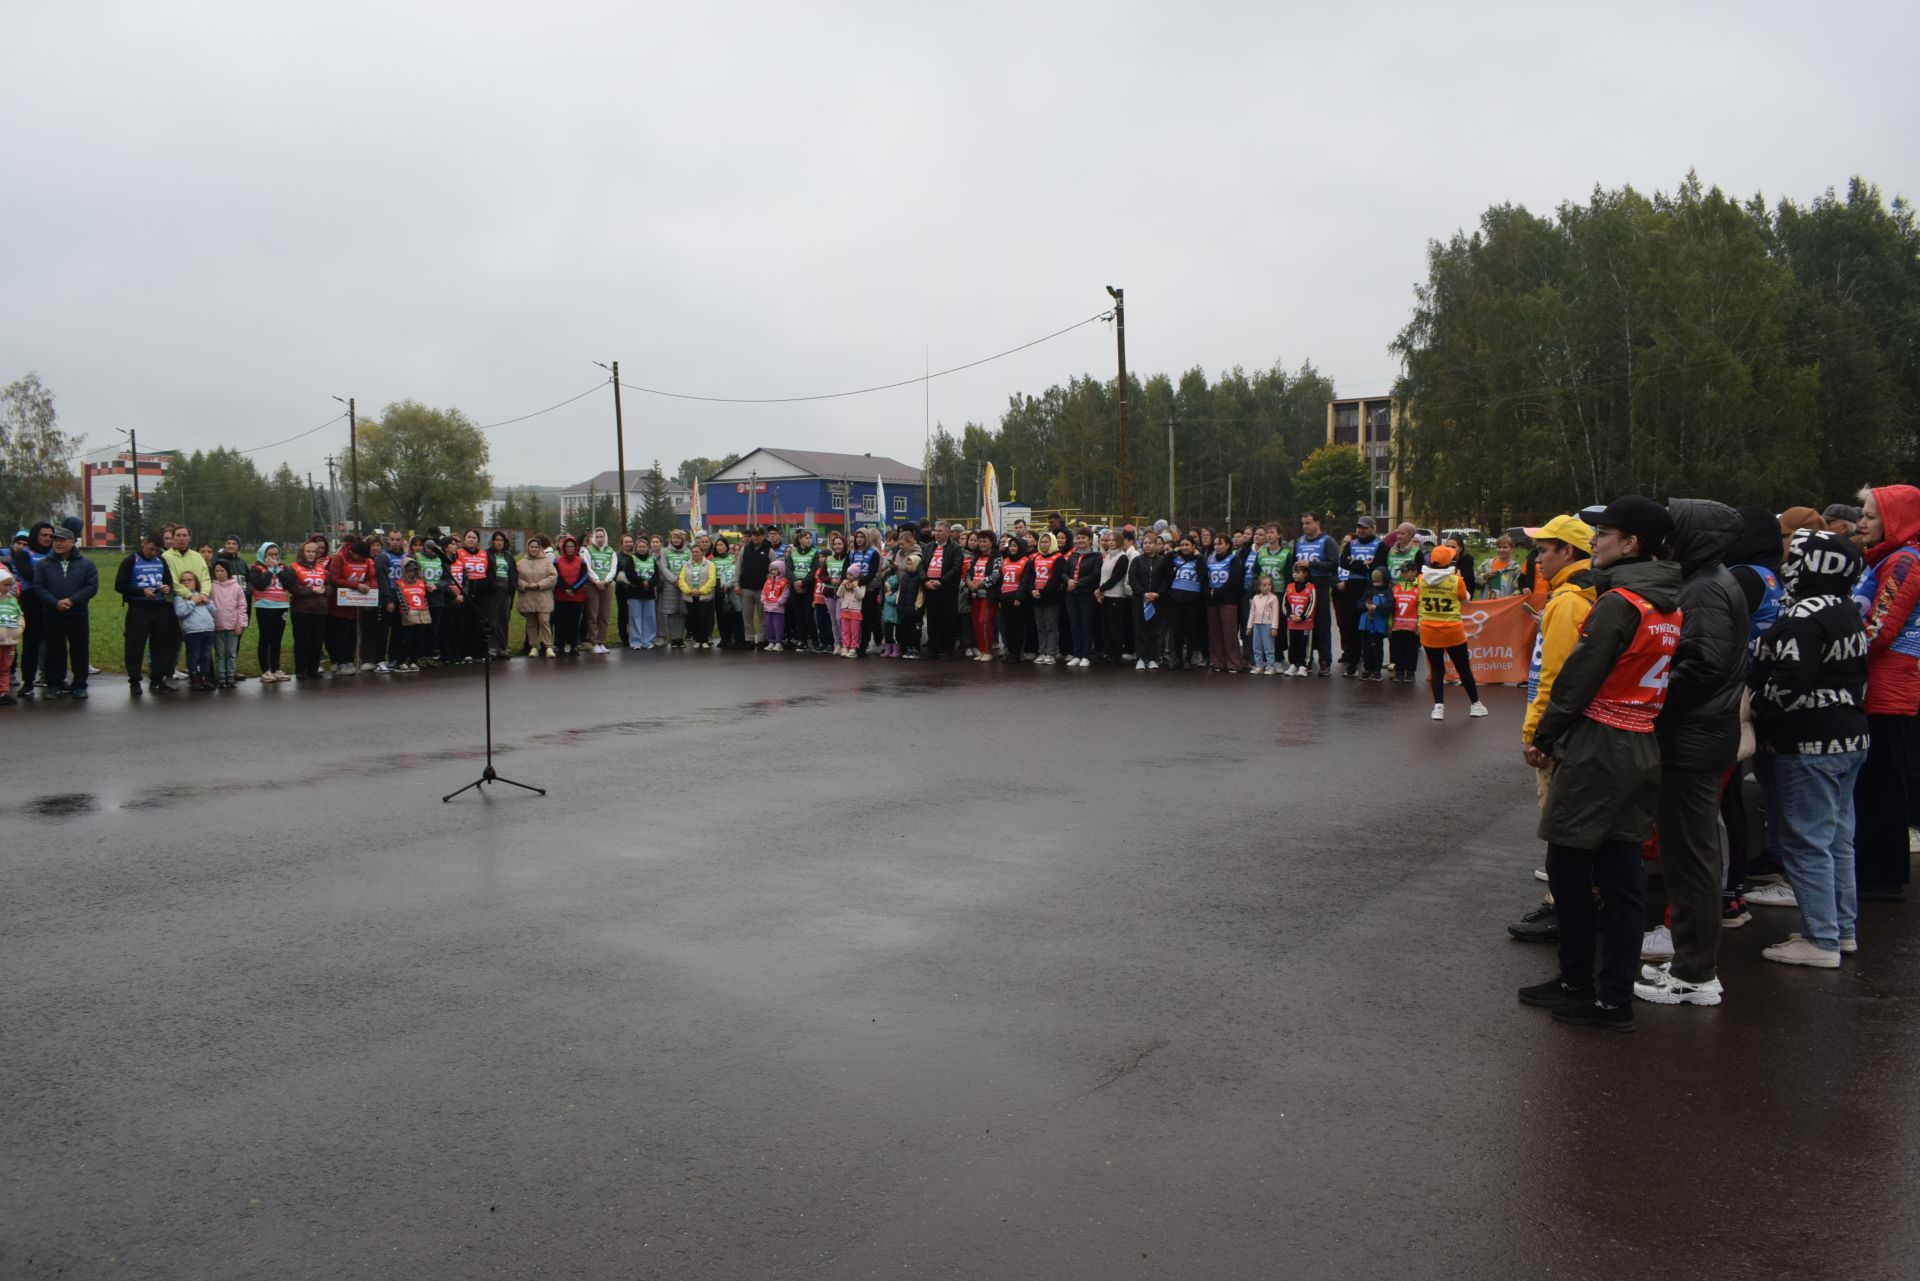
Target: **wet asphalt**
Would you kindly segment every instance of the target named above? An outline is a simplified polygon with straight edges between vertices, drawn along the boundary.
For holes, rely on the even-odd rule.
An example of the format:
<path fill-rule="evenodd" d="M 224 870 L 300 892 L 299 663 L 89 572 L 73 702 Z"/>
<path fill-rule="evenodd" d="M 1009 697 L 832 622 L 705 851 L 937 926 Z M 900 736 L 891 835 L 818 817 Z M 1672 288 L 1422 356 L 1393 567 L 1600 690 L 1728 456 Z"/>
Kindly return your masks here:
<path fill-rule="evenodd" d="M 1920 1270 L 1915 907 L 1866 905 L 1859 953 L 1839 974 L 1775 967 L 1757 955 L 1798 923 L 1776 909 L 1724 938 L 1722 1008 L 1640 1009 L 1633 1037 L 1562 1028 L 1513 994 L 1554 972 L 1550 951 L 1508 941 L 1502 925 L 1538 900 L 1532 783 L 1516 748 L 1520 693 L 1494 689 L 1489 720 L 1428 722 L 1424 688 L 1190 674 L 665 652 L 504 667 L 494 686 L 500 772 L 552 790 L 439 799 L 480 772 L 477 670 L 132 702 L 104 678 L 90 704 L 3 709 L 0 1278 L 601 1278 L 1913 1277 Z"/>

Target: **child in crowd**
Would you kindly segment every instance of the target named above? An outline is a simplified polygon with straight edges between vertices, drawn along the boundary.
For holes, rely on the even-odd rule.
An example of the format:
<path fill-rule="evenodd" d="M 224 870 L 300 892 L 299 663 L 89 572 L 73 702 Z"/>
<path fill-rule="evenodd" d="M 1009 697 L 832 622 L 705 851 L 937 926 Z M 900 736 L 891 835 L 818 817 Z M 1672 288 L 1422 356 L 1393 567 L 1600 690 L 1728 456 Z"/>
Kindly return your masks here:
<path fill-rule="evenodd" d="M 1248 633 L 1251 638 L 1252 672 L 1259 675 L 1276 675 L 1274 647 L 1274 635 L 1279 623 L 1280 601 L 1275 591 L 1271 575 L 1261 575 L 1258 580 L 1257 590 L 1249 605 L 1248 622 Z"/>
<path fill-rule="evenodd" d="M 898 573 L 889 573 L 885 579 L 882 612 L 882 641 L 881 658 L 897 658 L 900 654 L 898 639 L 900 581 Z"/>
<path fill-rule="evenodd" d="M 212 580 L 209 601 L 215 620 L 213 640 L 215 682 L 219 688 L 235 688 L 237 680 L 237 658 L 240 640 L 248 625 L 249 611 L 245 586 L 233 575 L 228 560 L 215 560 L 211 569 Z"/>
<path fill-rule="evenodd" d="M 1385 569 L 1374 569 L 1371 574 L 1359 627 L 1362 645 L 1363 679 L 1378 681 L 1383 680 L 1383 655 L 1395 612 L 1394 594 L 1388 584 Z"/>
<path fill-rule="evenodd" d="M 396 604 L 401 613 L 400 646 L 394 665 L 396 671 L 420 672 L 419 659 L 426 653 L 432 633 L 433 619 L 429 606 L 430 590 L 422 575 L 421 567 L 416 560 L 409 558 L 403 563 L 400 580 L 395 584 Z M 552 651 L 548 645 L 545 656 L 551 657 Z M 533 627 L 533 619 L 529 617 L 529 629 Z"/>
<path fill-rule="evenodd" d="M 776 558 L 770 563 L 768 580 L 761 590 L 761 602 L 766 621 L 769 649 L 782 649 L 785 642 L 786 611 L 790 591 L 786 563 Z"/>
<path fill-rule="evenodd" d="M 11 692 L 11 676 L 20 642 L 24 633 L 24 616 L 19 597 L 19 580 L 8 568 L 4 558 L 0 558 L 0 705 L 10 705 L 17 702 Z"/>
<path fill-rule="evenodd" d="M 866 589 L 855 573 L 844 573 L 837 594 L 840 631 L 840 656 L 848 658 L 859 657 L 861 618 Z"/>
<path fill-rule="evenodd" d="M 175 611 L 180 623 L 185 646 L 190 690 L 205 691 L 214 689 L 210 673 L 210 658 L 215 622 L 210 602 L 196 574 L 188 570 L 181 575 Z"/>
<path fill-rule="evenodd" d="M 1416 557 L 1402 565 L 1397 579 L 1393 585 L 1393 611 L 1389 643 L 1395 683 L 1411 683 L 1415 680 L 1418 655 L 1419 598 L 1418 582 L 1419 564 Z"/>
<path fill-rule="evenodd" d="M 1317 597 L 1309 580 L 1308 566 L 1303 563 L 1295 563 L 1292 572 L 1292 581 L 1285 592 L 1284 608 L 1287 624 L 1287 664 L 1282 674 L 1301 678 L 1310 675 L 1310 660 Z"/>

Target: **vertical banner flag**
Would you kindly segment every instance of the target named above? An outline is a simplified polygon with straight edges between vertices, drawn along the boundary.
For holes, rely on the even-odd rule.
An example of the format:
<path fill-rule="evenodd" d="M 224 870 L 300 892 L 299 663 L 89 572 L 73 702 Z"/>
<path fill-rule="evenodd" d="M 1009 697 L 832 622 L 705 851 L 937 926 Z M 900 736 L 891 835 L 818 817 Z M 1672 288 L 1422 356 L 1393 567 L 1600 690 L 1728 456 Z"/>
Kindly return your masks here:
<path fill-rule="evenodd" d="M 877 473 L 876 478 L 876 497 L 877 519 L 875 523 L 878 528 L 885 530 L 889 523 L 889 514 L 883 480 Z"/>
<path fill-rule="evenodd" d="M 984 466 L 982 528 L 999 534 L 1000 506 L 996 474 L 993 465 L 989 462 Z"/>
<path fill-rule="evenodd" d="M 689 528 L 690 534 L 699 532 L 703 518 L 700 494 L 700 483 L 697 477 L 690 487 L 689 506 Z"/>

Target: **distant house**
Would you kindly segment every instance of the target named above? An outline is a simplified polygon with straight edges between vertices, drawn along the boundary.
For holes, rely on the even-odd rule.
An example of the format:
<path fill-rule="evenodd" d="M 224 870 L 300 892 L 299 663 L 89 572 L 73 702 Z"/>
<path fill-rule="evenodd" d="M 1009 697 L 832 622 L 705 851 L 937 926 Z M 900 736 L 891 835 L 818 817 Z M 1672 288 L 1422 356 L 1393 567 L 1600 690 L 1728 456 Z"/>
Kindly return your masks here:
<path fill-rule="evenodd" d="M 709 528 L 737 528 L 752 524 L 777 525 L 788 530 L 803 523 L 818 529 L 845 527 L 850 503 L 853 526 L 872 524 L 889 526 L 926 519 L 924 472 L 885 456 L 759 447 L 702 481 L 702 524 Z M 885 484 L 886 512 L 880 510 L 876 484 Z"/>
<path fill-rule="evenodd" d="M 609 469 L 588 480 L 565 489 L 559 494 L 560 526 L 578 533 L 590 516 L 592 502 L 612 495 L 617 505 L 621 482 L 621 473 Z M 648 469 L 629 469 L 625 474 L 629 518 L 637 516 L 645 507 Z M 688 487 L 668 480 L 666 488 L 679 528 L 687 527 L 692 490 Z"/>
<path fill-rule="evenodd" d="M 81 475 L 85 546 L 104 547 L 118 544 L 122 538 L 115 519 L 123 491 L 131 492 L 137 472 L 143 502 L 151 498 L 165 476 L 176 451 L 142 451 L 137 459 L 125 450 L 107 462 L 82 464 Z"/>

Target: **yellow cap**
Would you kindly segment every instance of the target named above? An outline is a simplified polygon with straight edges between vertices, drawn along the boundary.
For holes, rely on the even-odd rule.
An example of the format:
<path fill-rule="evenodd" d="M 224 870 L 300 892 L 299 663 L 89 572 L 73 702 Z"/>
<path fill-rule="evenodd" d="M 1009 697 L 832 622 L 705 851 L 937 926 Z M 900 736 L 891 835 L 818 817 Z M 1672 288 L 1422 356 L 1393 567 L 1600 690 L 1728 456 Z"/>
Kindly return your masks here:
<path fill-rule="evenodd" d="M 1524 533 L 1533 540 L 1550 539 L 1568 544 L 1591 555 L 1593 529 L 1586 523 L 1573 515 L 1556 515 L 1542 526 L 1527 528 Z"/>

